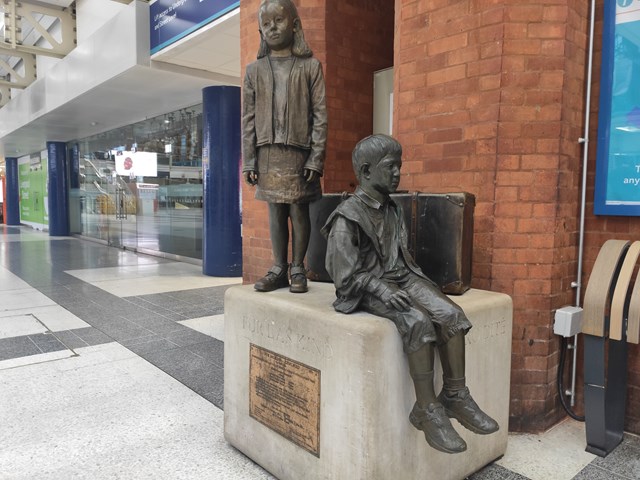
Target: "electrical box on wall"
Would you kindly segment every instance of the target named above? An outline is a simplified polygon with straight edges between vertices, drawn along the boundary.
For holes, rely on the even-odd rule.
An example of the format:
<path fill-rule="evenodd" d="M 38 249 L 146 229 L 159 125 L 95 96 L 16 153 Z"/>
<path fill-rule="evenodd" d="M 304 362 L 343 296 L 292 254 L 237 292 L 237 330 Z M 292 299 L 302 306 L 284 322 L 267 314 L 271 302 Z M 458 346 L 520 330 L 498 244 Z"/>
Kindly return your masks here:
<path fill-rule="evenodd" d="M 582 308 L 573 306 L 567 306 L 556 310 L 555 315 L 554 330 L 554 334 L 566 337 L 570 337 L 581 333 L 582 328 L 583 310 Z"/>

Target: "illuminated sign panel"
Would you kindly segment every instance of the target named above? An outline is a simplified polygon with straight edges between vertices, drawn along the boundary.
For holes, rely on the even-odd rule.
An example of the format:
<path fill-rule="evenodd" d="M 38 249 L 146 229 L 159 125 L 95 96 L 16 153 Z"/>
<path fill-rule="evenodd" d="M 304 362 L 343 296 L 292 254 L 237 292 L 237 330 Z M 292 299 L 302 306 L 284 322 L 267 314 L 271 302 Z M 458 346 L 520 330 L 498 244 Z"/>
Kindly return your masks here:
<path fill-rule="evenodd" d="M 150 177 L 157 177 L 157 153 L 149 152 L 117 151 L 115 154 L 115 167 L 117 175 L 132 177 L 139 177 L 143 176 Z"/>
<path fill-rule="evenodd" d="M 605 7 L 598 134 L 598 141 L 594 209 L 596 215 L 615 215 L 640 216 L 640 0 L 617 0 L 605 2 Z"/>
<path fill-rule="evenodd" d="M 239 0 L 157 0 L 150 4 L 150 52 L 154 54 L 184 37 L 240 6 Z"/>

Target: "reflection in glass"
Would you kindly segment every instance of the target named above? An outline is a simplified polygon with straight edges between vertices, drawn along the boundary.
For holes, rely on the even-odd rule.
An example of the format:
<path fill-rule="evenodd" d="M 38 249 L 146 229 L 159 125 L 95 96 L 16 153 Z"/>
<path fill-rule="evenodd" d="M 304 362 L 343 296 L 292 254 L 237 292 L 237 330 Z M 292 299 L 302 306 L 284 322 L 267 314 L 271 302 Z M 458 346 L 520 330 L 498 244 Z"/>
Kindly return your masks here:
<path fill-rule="evenodd" d="M 202 259 L 202 208 L 203 204 L 202 167 L 202 105 L 197 105 L 76 141 L 79 151 L 79 190 L 71 193 L 79 198 L 81 234 L 103 240 L 114 246 L 155 251 Z"/>

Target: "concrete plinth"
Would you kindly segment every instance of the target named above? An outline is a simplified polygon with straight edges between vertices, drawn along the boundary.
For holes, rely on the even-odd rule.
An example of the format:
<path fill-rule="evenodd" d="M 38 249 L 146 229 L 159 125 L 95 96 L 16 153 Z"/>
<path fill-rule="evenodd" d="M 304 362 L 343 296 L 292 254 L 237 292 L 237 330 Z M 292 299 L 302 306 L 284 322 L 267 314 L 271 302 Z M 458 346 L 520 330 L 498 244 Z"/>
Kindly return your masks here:
<path fill-rule="evenodd" d="M 237 286 L 227 290 L 225 301 L 225 390 L 224 395 L 225 439 L 281 480 L 317 480 L 461 479 L 503 455 L 507 444 L 511 352 L 512 302 L 508 295 L 476 290 L 451 298 L 463 308 L 474 326 L 467 336 L 466 369 L 467 383 L 474 398 L 485 411 L 499 422 L 500 431 L 487 436 L 473 434 L 452 419 L 454 426 L 468 444 L 468 451 L 458 454 L 447 454 L 436 451 L 427 444 L 422 433 L 409 424 L 408 415 L 416 400 L 406 358 L 395 326 L 389 320 L 364 313 L 346 315 L 335 312 L 331 306 L 335 297 L 333 285 L 312 283 L 307 294 L 291 294 L 285 289 L 268 293 L 255 292 L 252 286 Z M 250 416 L 250 344 L 320 371 L 319 452 L 315 455 Z M 439 363 L 436 369 L 436 378 L 441 378 Z M 436 394 L 442 384 L 438 379 Z"/>

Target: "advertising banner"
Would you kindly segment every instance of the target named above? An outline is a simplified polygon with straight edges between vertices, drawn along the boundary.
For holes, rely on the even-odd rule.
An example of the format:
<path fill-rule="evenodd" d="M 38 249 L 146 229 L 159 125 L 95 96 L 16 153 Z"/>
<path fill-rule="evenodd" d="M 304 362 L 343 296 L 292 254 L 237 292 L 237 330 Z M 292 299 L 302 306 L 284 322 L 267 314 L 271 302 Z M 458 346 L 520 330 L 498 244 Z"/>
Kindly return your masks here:
<path fill-rule="evenodd" d="M 150 4 L 150 49 L 152 55 L 229 12 L 239 7 L 239 0 L 157 0 Z"/>
<path fill-rule="evenodd" d="M 47 159 L 47 151 L 45 151 L 29 155 L 18 158 L 18 169 L 20 204 L 20 222 L 38 229 L 45 229 L 48 225 L 48 196 L 47 173 L 48 168 Z"/>
<path fill-rule="evenodd" d="M 640 4 L 640 0 L 613 0 L 605 3 L 599 118 L 594 209 L 596 215 L 615 215 L 640 216 Z"/>
<path fill-rule="evenodd" d="M 149 152 L 123 151 L 116 151 L 115 156 L 115 165 L 116 173 L 121 176 L 126 176 L 131 178 L 138 177 L 157 177 L 157 153 Z"/>

